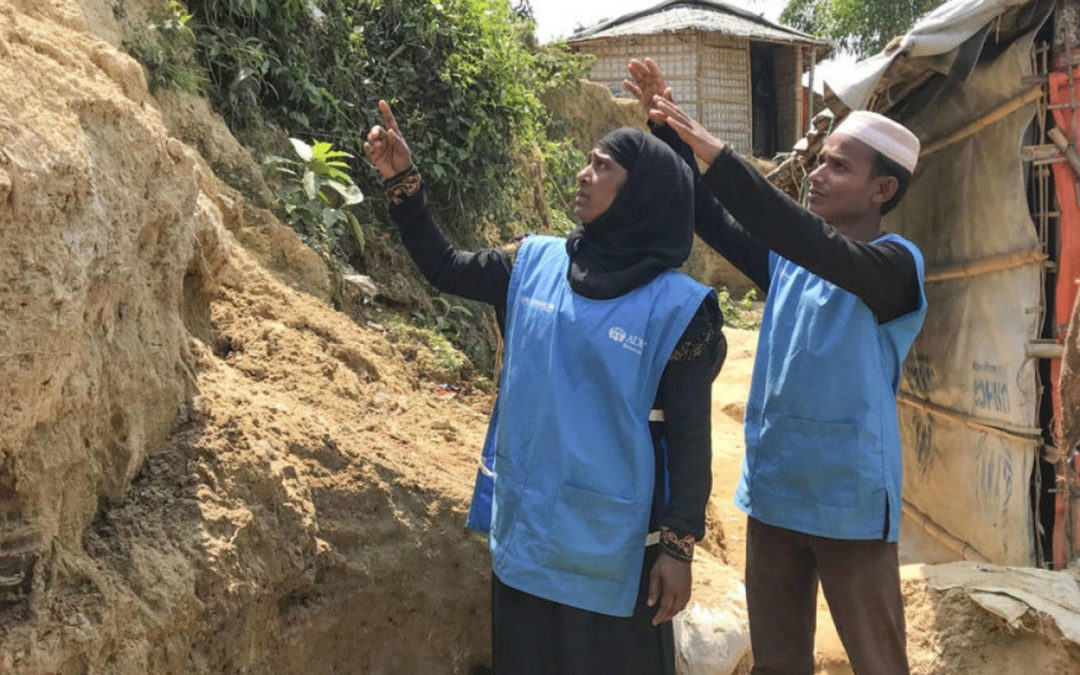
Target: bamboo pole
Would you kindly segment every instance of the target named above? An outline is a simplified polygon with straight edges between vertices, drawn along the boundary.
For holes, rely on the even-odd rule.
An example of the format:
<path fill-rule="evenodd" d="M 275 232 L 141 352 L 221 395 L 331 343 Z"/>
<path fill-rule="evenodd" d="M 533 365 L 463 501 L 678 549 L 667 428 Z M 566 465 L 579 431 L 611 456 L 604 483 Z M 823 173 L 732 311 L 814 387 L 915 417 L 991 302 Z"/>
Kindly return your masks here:
<path fill-rule="evenodd" d="M 1047 341 L 1031 341 L 1025 347 L 1025 356 L 1030 359 L 1061 359 L 1064 355 L 1064 345 L 1059 343 Z"/>
<path fill-rule="evenodd" d="M 925 157 L 974 135 L 980 131 L 1043 97 L 1044 93 L 1041 86 L 1032 89 L 1008 101 L 999 107 L 956 131 L 944 137 L 927 144 L 922 150 L 919 157 Z"/>
<path fill-rule="evenodd" d="M 808 133 L 813 124 L 815 75 L 816 65 L 816 49 L 811 46 L 810 53 L 809 80 L 808 106 L 807 121 L 804 133 Z M 802 97 L 801 76 L 800 72 L 797 79 L 799 86 L 799 95 Z"/>
<path fill-rule="evenodd" d="M 1043 444 L 1041 437 L 1042 432 L 1040 428 L 1011 425 L 994 421 L 985 420 L 926 401 L 901 392 L 897 397 L 897 402 L 935 416 L 961 424 L 971 429 L 1004 438 L 1021 444 L 1039 447 Z"/>
<path fill-rule="evenodd" d="M 965 560 L 989 564 L 990 560 L 971 545 L 955 536 L 936 523 L 905 499 L 902 503 L 902 509 L 904 516 L 915 522 L 928 534 L 934 539 L 958 555 Z"/>
<path fill-rule="evenodd" d="M 704 73 L 705 43 L 703 33 L 699 32 L 696 35 L 694 49 L 696 53 L 696 96 L 698 111 L 697 119 L 703 124 L 707 124 L 705 117 L 705 82 Z"/>
<path fill-rule="evenodd" d="M 961 278 L 965 278 L 1009 270 L 1045 261 L 1048 256 L 1041 248 L 1010 253 L 934 270 L 928 271 L 924 279 L 925 283 L 932 283 Z"/>

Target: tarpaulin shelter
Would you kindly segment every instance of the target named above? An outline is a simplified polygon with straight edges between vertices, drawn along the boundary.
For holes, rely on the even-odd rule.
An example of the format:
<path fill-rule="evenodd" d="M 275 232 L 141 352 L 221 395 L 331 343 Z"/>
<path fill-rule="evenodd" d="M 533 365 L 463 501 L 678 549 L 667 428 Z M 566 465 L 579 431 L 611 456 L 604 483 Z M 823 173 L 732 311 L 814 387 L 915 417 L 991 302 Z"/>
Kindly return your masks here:
<path fill-rule="evenodd" d="M 1080 156 L 1075 169 L 1054 141 L 1077 148 L 1080 98 L 1077 94 L 1080 34 L 1071 37 L 1070 4 L 1043 0 L 951 0 L 926 16 L 906 35 L 895 39 L 883 52 L 826 81 L 826 111 L 814 119 L 810 133 L 770 178 L 797 197 L 805 191 L 807 172 L 825 136 L 852 109 L 872 109 L 901 121 L 919 136 L 924 148 L 908 194 L 884 225 L 918 243 L 926 258 L 929 308 L 926 324 L 905 364 L 899 400 L 905 464 L 902 545 L 922 537 L 953 557 L 1011 565 L 1062 564 L 1078 557 L 1077 471 L 1066 449 L 1054 446 L 1054 415 L 1060 416 L 1058 369 L 1062 318 L 1071 314 L 1080 267 Z"/>

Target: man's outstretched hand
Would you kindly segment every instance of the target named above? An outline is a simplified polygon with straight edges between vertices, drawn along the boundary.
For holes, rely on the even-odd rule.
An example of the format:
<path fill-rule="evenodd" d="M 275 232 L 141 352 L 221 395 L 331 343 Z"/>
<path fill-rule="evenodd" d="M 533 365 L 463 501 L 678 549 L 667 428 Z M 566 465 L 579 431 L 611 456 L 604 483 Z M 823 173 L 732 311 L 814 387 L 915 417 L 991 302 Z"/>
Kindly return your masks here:
<path fill-rule="evenodd" d="M 411 153 L 403 137 L 389 104 L 384 100 L 380 100 L 378 105 L 386 127 L 377 125 L 369 131 L 364 147 L 365 153 L 384 179 L 388 179 L 408 169 L 412 164 Z"/>
<path fill-rule="evenodd" d="M 655 122 L 668 124 L 693 151 L 697 157 L 710 166 L 725 146 L 724 142 L 713 136 L 698 122 L 689 116 L 680 108 L 672 102 L 661 96 L 654 96 L 652 108 L 649 112 L 649 117 Z"/>

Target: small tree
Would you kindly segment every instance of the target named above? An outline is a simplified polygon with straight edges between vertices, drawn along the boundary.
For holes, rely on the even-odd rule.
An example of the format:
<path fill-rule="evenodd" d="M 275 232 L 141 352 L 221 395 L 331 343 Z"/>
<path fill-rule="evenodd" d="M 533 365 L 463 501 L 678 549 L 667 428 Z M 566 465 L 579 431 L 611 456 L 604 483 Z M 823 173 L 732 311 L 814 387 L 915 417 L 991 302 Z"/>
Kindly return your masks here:
<path fill-rule="evenodd" d="M 842 49 L 853 53 L 861 58 L 881 51 L 893 37 L 906 33 L 921 16 L 942 4 L 943 0 L 789 0 L 780 18 L 781 22 L 812 34 L 832 40 Z"/>

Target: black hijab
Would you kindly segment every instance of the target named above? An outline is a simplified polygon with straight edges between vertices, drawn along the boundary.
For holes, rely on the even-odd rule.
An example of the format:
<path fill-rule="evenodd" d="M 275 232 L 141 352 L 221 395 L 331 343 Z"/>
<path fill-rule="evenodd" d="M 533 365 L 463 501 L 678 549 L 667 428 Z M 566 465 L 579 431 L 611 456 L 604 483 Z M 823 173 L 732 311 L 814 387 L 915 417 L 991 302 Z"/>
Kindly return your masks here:
<path fill-rule="evenodd" d="M 568 236 L 567 249 L 571 262 L 568 272 L 569 283 L 576 293 L 592 299 L 608 299 L 617 297 L 648 283 L 665 270 L 680 267 L 688 258 L 693 241 L 694 194 L 692 172 L 682 159 L 664 143 L 640 129 L 625 127 L 608 134 L 597 145 L 629 172 L 627 182 L 620 188 L 611 206 L 591 222 L 580 226 Z"/>

